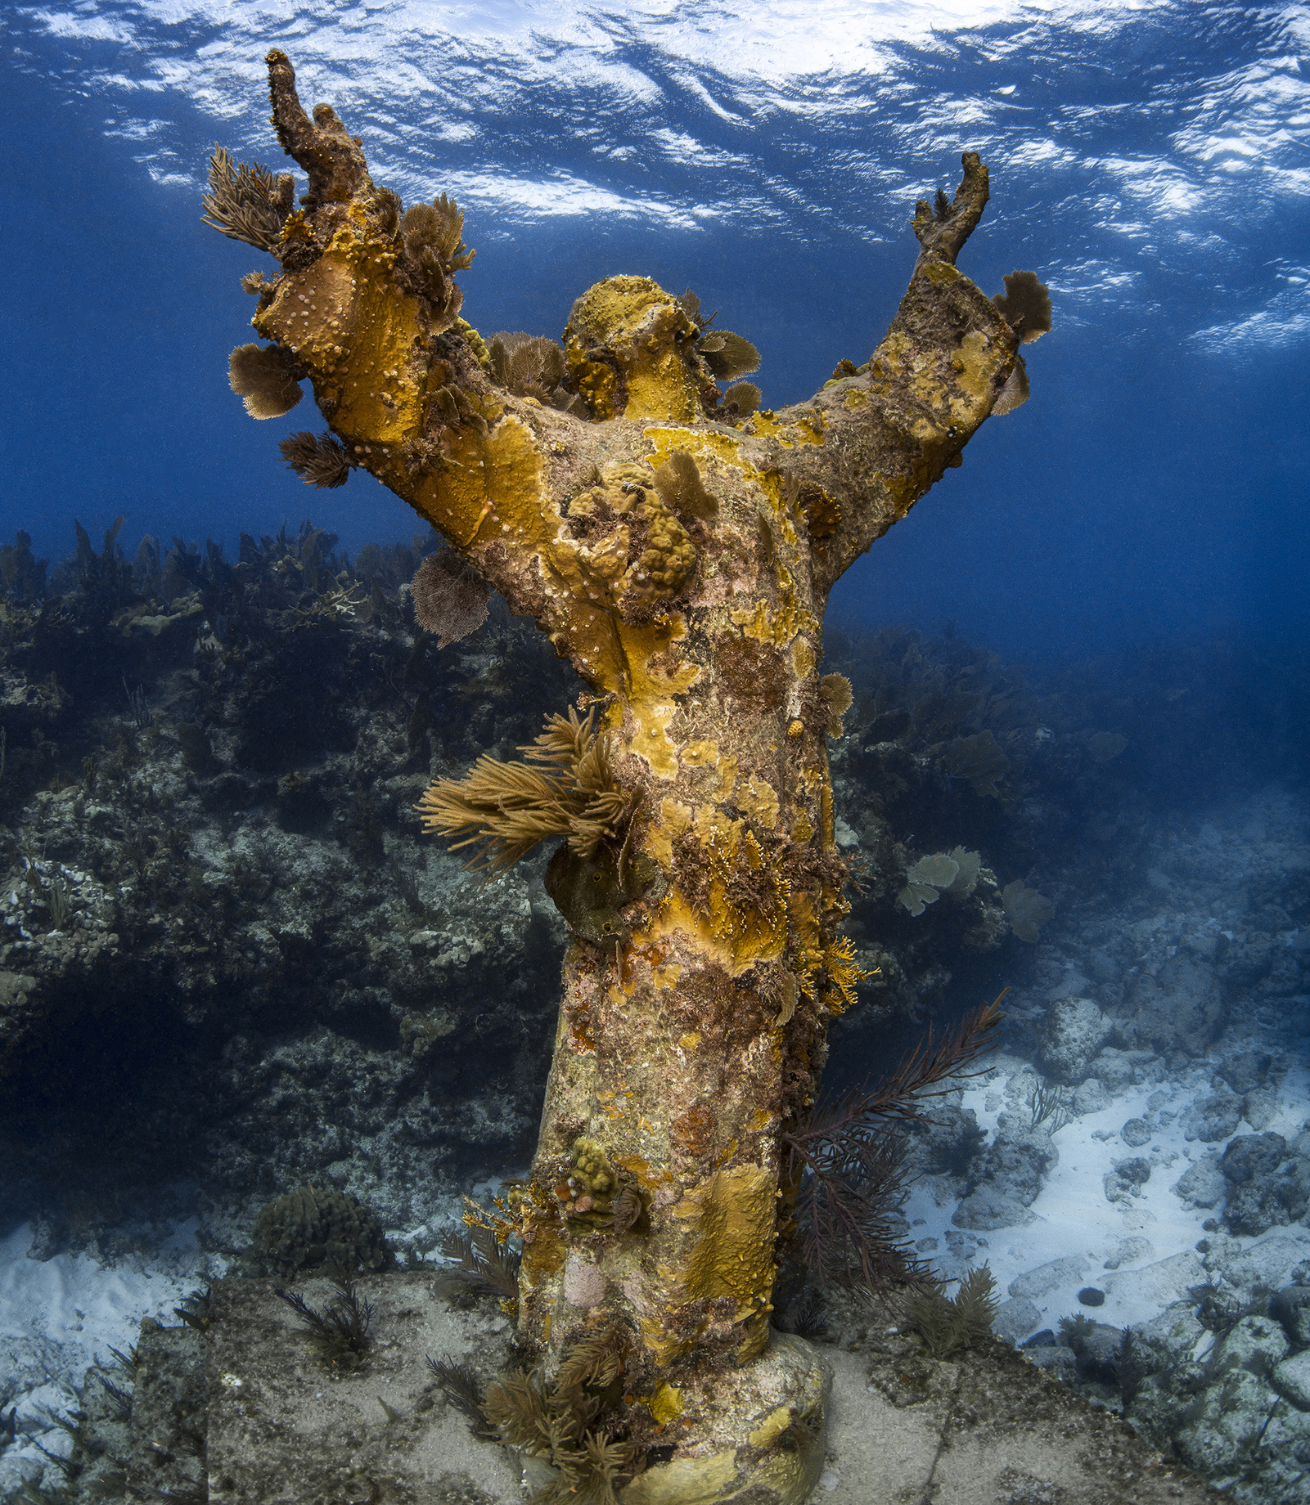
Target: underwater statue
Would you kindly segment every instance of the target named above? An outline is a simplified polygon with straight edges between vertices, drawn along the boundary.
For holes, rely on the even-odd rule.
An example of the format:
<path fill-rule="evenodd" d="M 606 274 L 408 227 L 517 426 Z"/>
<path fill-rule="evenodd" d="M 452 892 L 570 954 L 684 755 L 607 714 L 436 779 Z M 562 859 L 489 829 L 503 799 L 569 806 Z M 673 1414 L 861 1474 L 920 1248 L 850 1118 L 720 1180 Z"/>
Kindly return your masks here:
<path fill-rule="evenodd" d="M 268 54 L 276 135 L 309 179 L 297 208 L 291 179 L 214 154 L 207 205 L 210 224 L 277 257 L 279 274 L 244 278 L 263 340 L 233 352 L 231 382 L 257 418 L 288 413 L 307 379 L 329 432 L 285 440 L 282 453 L 309 482 L 333 486 L 363 468 L 412 505 L 447 541 L 414 581 L 419 621 L 450 641 L 478 622 L 490 587 L 537 624 L 588 687 L 575 706 L 560 707 L 522 763 L 482 758 L 463 780 L 438 780 L 421 803 L 427 826 L 466 845 L 492 875 L 555 836 L 546 885 L 570 927 L 557 1035 L 532 1173 L 486 1220 L 499 1236 L 522 1240 L 518 1334 L 540 1358 L 543 1385 L 564 1373 L 589 1421 L 551 1456 L 573 1497 L 641 1504 L 804 1501 L 822 1469 L 826 1367 L 808 1343 L 769 1327 L 779 1255 L 794 1236 L 804 1157 L 794 1152 L 815 1105 L 830 1018 L 848 1005 L 861 972 L 839 926 L 845 909 L 827 752 L 852 694 L 841 675 L 820 673 L 824 608 L 835 581 L 953 465 L 980 424 L 1028 395 L 1019 346 L 1049 327 L 1049 299 L 1032 273 L 1015 273 L 1001 297 L 986 297 L 955 264 L 988 199 L 988 169 L 968 152 L 958 193 L 916 207 L 917 262 L 891 327 L 864 367 L 847 361 L 811 400 L 770 413 L 749 384 L 719 385 L 754 368 L 754 349 L 645 277 L 610 277 L 577 299 L 561 346 L 519 335 L 486 342 L 463 319 L 455 273 L 470 264 L 457 207 L 445 197 L 409 208 L 370 178 L 362 146 L 326 104 L 304 113 L 286 55 Z M 507 1438 L 549 1408 L 546 1389 L 497 1398 Z"/>

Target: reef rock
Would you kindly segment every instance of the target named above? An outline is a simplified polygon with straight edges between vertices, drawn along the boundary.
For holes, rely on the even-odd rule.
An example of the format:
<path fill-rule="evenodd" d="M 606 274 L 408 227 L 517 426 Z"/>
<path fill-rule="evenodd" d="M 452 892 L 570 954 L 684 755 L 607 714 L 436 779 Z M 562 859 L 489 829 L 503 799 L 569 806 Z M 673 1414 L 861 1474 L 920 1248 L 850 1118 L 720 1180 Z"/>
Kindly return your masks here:
<path fill-rule="evenodd" d="M 1093 999 L 1085 997 L 1066 997 L 1055 1000 L 1049 1007 L 1039 1040 L 1042 1062 L 1049 1073 L 1059 1081 L 1077 1085 L 1088 1075 L 1093 1061 L 1114 1031 L 1114 1024 Z"/>

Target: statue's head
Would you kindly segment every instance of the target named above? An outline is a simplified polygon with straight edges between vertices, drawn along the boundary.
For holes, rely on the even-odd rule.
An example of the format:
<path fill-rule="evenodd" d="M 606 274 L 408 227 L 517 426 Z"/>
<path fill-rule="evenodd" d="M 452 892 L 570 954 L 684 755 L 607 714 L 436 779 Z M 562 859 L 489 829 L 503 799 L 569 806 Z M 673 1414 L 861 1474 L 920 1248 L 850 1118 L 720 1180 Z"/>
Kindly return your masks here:
<path fill-rule="evenodd" d="M 616 276 L 597 283 L 575 301 L 563 340 L 572 384 L 583 394 L 595 420 L 620 417 L 688 422 L 703 416 L 702 397 L 707 395 L 711 405 L 717 398 L 717 388 L 694 343 L 702 331 L 682 302 L 647 277 Z"/>

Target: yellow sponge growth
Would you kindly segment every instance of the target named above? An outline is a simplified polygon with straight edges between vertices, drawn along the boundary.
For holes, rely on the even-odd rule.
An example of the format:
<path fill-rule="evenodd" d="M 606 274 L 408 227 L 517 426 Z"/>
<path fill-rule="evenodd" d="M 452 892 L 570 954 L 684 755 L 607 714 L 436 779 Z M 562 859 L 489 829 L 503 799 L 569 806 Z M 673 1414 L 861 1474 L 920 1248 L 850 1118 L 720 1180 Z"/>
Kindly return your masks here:
<path fill-rule="evenodd" d="M 582 493 L 570 503 L 568 523 L 577 543 L 572 550 L 588 575 L 588 592 L 593 600 L 615 604 L 626 622 L 645 621 L 660 602 L 677 594 L 693 573 L 698 555 L 692 539 L 658 492 L 651 471 L 645 466 L 622 464 L 606 467 L 601 484 Z"/>
<path fill-rule="evenodd" d="M 583 393 L 597 421 L 615 417 L 685 421 L 703 416 L 700 393 L 702 379 L 697 373 L 692 343 L 697 328 L 678 301 L 649 278 L 619 275 L 594 285 L 575 302 L 564 337 L 566 357 L 574 385 Z"/>

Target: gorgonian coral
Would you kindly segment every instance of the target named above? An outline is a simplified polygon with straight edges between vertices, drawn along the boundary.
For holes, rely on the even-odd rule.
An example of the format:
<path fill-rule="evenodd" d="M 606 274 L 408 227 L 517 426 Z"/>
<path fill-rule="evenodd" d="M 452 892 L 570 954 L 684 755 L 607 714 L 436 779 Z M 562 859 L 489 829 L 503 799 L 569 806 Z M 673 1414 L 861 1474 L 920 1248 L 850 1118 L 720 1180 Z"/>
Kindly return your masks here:
<path fill-rule="evenodd" d="M 454 201 L 443 193 L 436 201 L 411 206 L 399 221 L 399 230 L 405 249 L 405 269 L 413 286 L 431 305 L 438 327 L 449 327 L 458 317 L 464 296 L 453 278 L 453 274 L 470 266 L 476 253 L 465 246 L 462 237 L 464 217 Z"/>
<path fill-rule="evenodd" d="M 233 350 L 229 358 L 229 382 L 232 390 L 244 399 L 244 405 L 250 416 L 261 420 L 282 416 L 299 403 L 303 394 L 298 379 L 302 372 L 294 356 L 278 345 L 263 346 L 250 342 Z"/>
<path fill-rule="evenodd" d="M 693 456 L 684 450 L 675 450 L 669 456 L 668 460 L 654 471 L 655 486 L 667 508 L 680 516 L 707 519 L 714 517 L 718 510 L 718 499 L 706 489 Z"/>
<path fill-rule="evenodd" d="M 283 224 L 293 207 L 294 181 L 290 174 L 282 174 L 275 179 L 270 170 L 262 165 L 235 164 L 227 150 L 216 145 L 209 162 L 208 182 L 209 190 L 203 197 L 202 222 L 230 237 L 276 255 Z"/>
<path fill-rule="evenodd" d="M 534 398 L 541 403 L 566 407 L 573 396 L 562 388 L 566 373 L 564 350 L 556 341 L 522 332 L 500 332 L 491 337 L 487 353 L 493 377 L 498 384 L 517 396 Z"/>
<path fill-rule="evenodd" d="M 416 618 L 421 628 L 438 636 L 438 647 L 443 648 L 470 635 L 487 619 L 490 588 L 475 566 L 448 547 L 422 560 L 411 587 Z"/>
<path fill-rule="evenodd" d="M 279 442 L 279 450 L 288 467 L 300 475 L 304 483 L 323 489 L 339 488 L 348 478 L 353 465 L 344 446 L 328 431 L 316 437 L 308 431 L 300 431 Z"/>
<path fill-rule="evenodd" d="M 494 873 L 506 871 L 549 835 L 566 835 L 570 849 L 577 857 L 591 857 L 603 840 L 617 840 L 630 812 L 630 803 L 611 773 L 612 735 L 594 730 L 594 709 L 583 718 L 570 706 L 567 717 L 556 714 L 547 717 L 545 732 L 532 745 L 518 748 L 532 763 L 504 762 L 483 754 L 463 780 L 437 779 L 417 803 L 426 830 L 455 838 L 451 850 L 478 843 L 482 848 L 468 866 Z"/>
<path fill-rule="evenodd" d="M 1052 306 L 1049 291 L 1033 271 L 1017 270 L 1004 277 L 1005 293 L 993 296 L 993 302 L 998 310 L 1019 336 L 1022 344 L 1031 343 L 1052 328 Z"/>

